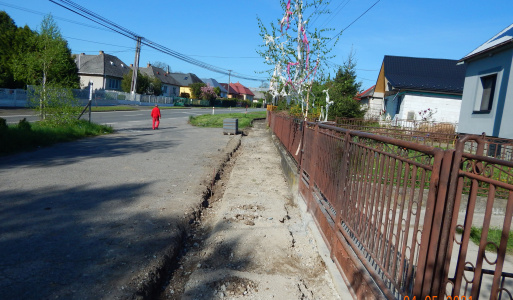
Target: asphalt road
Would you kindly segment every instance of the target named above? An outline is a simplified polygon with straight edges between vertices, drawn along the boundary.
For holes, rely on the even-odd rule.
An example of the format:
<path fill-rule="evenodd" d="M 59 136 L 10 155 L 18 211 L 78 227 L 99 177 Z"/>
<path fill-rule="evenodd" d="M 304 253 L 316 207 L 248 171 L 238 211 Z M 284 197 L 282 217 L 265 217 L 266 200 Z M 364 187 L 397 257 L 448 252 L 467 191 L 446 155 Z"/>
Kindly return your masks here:
<path fill-rule="evenodd" d="M 111 125 L 116 129 L 124 129 L 132 127 L 139 127 L 142 125 L 151 124 L 150 112 L 153 107 L 143 107 L 133 111 L 91 112 L 91 118 L 92 122 Z M 212 114 L 212 108 L 200 108 L 178 109 L 167 109 L 163 108 L 161 111 L 163 121 L 168 120 L 177 120 L 187 118 L 191 115 Z M 30 122 L 39 120 L 37 115 L 35 115 L 35 110 L 16 108 L 18 109 L 0 109 L 0 117 L 6 119 L 9 124 L 17 123 L 21 119 L 25 118 Z M 240 108 L 227 109 L 225 108 L 216 108 L 214 111 L 215 114 L 235 112 L 244 112 L 247 110 Z M 248 109 L 248 111 L 263 111 L 266 109 Z M 88 120 L 88 115 L 86 112 L 82 117 L 82 119 Z"/>
<path fill-rule="evenodd" d="M 160 130 L 152 130 L 149 109 L 129 112 L 93 113 L 93 121 L 112 125 L 116 130 L 115 134 L 91 138 L 0 158 L 0 299 L 116 299 L 130 296 L 130 291 L 143 282 L 143 278 L 181 237 L 185 215 L 200 205 L 203 180 L 213 173 L 229 144 L 240 136 L 222 135 L 222 129 L 197 128 L 187 124 L 188 116 L 212 111 L 201 109 L 177 110 L 163 110 Z M 2 109 L 0 116 L 14 120 L 26 114 L 24 110 L 12 110 L 9 117 Z"/>

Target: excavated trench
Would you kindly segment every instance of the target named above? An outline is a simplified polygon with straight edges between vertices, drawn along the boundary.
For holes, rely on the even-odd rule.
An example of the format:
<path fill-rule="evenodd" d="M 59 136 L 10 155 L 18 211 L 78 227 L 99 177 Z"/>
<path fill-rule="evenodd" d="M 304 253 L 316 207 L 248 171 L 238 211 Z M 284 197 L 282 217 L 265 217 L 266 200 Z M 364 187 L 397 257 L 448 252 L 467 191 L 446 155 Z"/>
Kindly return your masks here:
<path fill-rule="evenodd" d="M 192 211 L 188 212 L 181 229 L 180 240 L 170 249 L 168 249 L 158 265 L 154 269 L 138 287 L 131 298 L 140 300 L 147 299 L 180 299 L 190 274 L 195 270 L 190 267 L 184 268 L 184 261 L 188 260 L 188 255 L 191 250 L 197 247 L 207 232 L 199 232 L 202 218 L 209 209 L 213 203 L 223 198 L 225 187 L 225 182 L 229 177 L 235 161 L 241 143 L 239 139 L 237 144 L 231 153 L 228 153 L 217 169 L 213 173 L 202 195 L 202 200 L 200 205 Z"/>

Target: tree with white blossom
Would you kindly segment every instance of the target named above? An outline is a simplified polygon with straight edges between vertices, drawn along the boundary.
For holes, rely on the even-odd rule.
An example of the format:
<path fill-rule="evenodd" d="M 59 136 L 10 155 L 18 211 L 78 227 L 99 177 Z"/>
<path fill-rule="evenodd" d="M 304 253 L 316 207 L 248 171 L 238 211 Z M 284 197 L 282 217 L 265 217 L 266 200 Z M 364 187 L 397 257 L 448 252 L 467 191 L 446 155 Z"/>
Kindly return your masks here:
<path fill-rule="evenodd" d="M 295 102 L 301 104 L 301 111 L 304 117 L 308 118 L 308 112 L 311 105 L 310 97 L 312 85 L 317 75 L 323 73 L 327 60 L 332 58 L 329 54 L 338 41 L 338 36 L 331 45 L 332 40 L 324 36 L 328 32 L 333 31 L 333 29 L 322 28 L 322 29 L 313 28 L 313 20 L 322 19 L 322 15 L 330 14 L 329 10 L 323 9 L 328 0 L 281 0 L 281 5 L 285 12 L 282 18 L 276 23 L 271 23 L 269 28 L 265 27 L 262 21 L 259 17 L 258 22 L 260 29 L 260 35 L 263 39 L 264 43 L 258 53 L 265 59 L 265 63 L 273 68 L 269 69 L 270 81 L 270 92 L 273 97 L 273 103 L 278 96 L 288 97 Z M 305 12 L 311 12 L 309 16 L 305 17 Z"/>

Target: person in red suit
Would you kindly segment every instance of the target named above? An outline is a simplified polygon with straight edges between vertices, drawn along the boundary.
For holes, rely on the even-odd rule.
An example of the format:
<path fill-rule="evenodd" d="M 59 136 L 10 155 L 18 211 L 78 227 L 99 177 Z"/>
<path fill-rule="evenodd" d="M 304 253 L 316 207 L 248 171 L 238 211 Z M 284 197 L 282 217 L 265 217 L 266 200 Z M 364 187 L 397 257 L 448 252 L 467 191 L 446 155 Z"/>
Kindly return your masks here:
<path fill-rule="evenodd" d="M 160 109 L 159 109 L 157 104 L 154 105 L 156 106 L 152 109 L 151 114 L 151 115 L 153 122 L 153 130 L 158 129 L 159 123 L 159 121 L 161 117 Z"/>

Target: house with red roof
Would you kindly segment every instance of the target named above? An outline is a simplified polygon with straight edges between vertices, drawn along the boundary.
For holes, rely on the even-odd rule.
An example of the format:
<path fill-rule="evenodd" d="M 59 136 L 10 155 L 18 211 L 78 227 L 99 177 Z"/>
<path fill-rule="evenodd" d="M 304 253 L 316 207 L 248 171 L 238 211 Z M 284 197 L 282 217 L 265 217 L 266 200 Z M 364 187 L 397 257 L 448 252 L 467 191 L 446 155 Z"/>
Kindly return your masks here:
<path fill-rule="evenodd" d="M 241 97 L 237 91 L 233 88 L 232 89 L 231 83 L 229 86 L 228 83 L 220 83 L 220 84 L 227 92 L 227 98 L 234 98 L 238 99 L 241 98 Z"/>
<path fill-rule="evenodd" d="M 243 100 L 247 100 L 251 102 L 253 101 L 255 95 L 254 94 L 251 90 L 246 87 L 238 82 L 236 83 L 230 83 L 228 89 L 228 84 L 224 83 L 221 84 L 224 88 L 228 90 L 228 98 L 235 98 Z"/>

